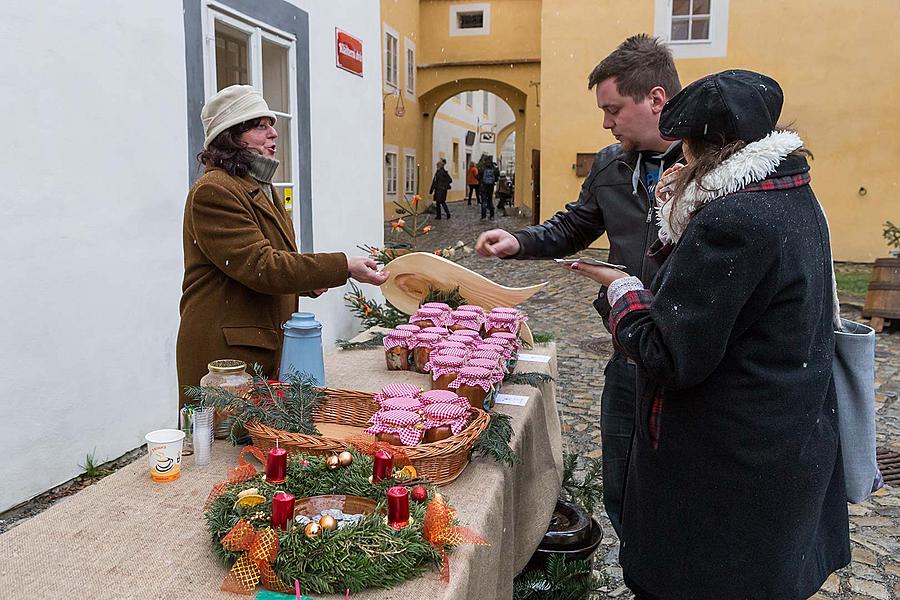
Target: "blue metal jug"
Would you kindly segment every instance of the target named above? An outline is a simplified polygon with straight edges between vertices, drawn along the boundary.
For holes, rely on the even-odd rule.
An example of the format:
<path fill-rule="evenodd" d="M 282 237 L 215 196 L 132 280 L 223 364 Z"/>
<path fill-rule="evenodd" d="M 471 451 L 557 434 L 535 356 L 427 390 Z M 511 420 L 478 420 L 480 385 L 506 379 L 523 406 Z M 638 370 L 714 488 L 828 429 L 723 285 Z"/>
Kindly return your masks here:
<path fill-rule="evenodd" d="M 325 386 L 324 362 L 321 335 L 322 326 L 311 312 L 297 312 L 292 314 L 292 318 L 283 325 L 284 333 L 284 340 L 279 371 L 281 378 L 293 370 L 307 374 L 313 378 L 318 386 Z"/>

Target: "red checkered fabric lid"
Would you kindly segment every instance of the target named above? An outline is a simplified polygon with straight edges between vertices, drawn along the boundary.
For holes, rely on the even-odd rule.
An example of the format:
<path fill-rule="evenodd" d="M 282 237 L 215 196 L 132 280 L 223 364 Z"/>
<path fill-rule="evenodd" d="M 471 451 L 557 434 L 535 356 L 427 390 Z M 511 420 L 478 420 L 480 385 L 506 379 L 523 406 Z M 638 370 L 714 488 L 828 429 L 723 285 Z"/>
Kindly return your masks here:
<path fill-rule="evenodd" d="M 461 404 L 468 406 L 468 400 L 459 396 L 456 392 L 445 390 L 432 390 L 424 393 L 419 397 L 424 407 L 433 404 L 443 404 L 447 403 L 452 404 Z"/>
<path fill-rule="evenodd" d="M 480 334 L 476 331 L 471 330 L 467 329 L 460 329 L 452 332 L 451 336 L 458 336 L 467 337 L 473 339 L 473 340 L 480 339 Z"/>
<path fill-rule="evenodd" d="M 422 308 L 437 308 L 442 310 L 448 312 L 452 310 L 448 304 L 439 302 L 430 302 L 422 304 Z"/>
<path fill-rule="evenodd" d="M 481 359 L 490 359 L 495 363 L 499 363 L 500 358 L 504 355 L 502 353 L 494 350 L 477 350 L 470 354 L 470 360 Z"/>
<path fill-rule="evenodd" d="M 380 410 L 372 415 L 370 420 L 373 424 L 394 425 L 392 426 L 405 427 L 414 426 L 422 420 L 421 414 L 416 412 L 404 410 Z"/>
<path fill-rule="evenodd" d="M 462 358 L 466 358 L 469 354 L 469 348 L 442 348 L 440 349 L 434 349 L 433 351 L 435 355 L 448 356 L 454 356 Z"/>
<path fill-rule="evenodd" d="M 453 404 L 449 403 L 443 404 L 432 404 L 425 407 L 424 412 L 425 417 L 430 421 L 452 420 L 468 414 L 468 409 L 458 404 Z"/>
<path fill-rule="evenodd" d="M 395 329 L 384 336 L 383 343 L 385 350 L 400 347 L 406 347 L 409 341 L 413 340 L 414 332 L 407 330 L 399 330 Z"/>
<path fill-rule="evenodd" d="M 416 333 L 421 330 L 418 326 L 410 324 L 400 324 L 395 327 L 395 330 L 399 330 L 410 331 Z"/>
<path fill-rule="evenodd" d="M 478 367 L 465 367 L 460 370 L 456 379 L 448 385 L 452 389 L 457 389 L 462 385 L 468 385 L 474 387 L 480 387 L 488 392 L 494 381 L 494 372 L 489 369 Z"/>
<path fill-rule="evenodd" d="M 456 309 L 462 311 L 474 312 L 478 314 L 482 315 L 486 312 L 483 307 L 476 305 L 465 304 L 467 305 L 461 305 Z"/>
<path fill-rule="evenodd" d="M 409 344 L 410 348 L 415 348 L 422 347 L 431 349 L 443 340 L 442 335 L 435 333 L 429 333 L 422 330 L 415 336 L 415 340 Z"/>
<path fill-rule="evenodd" d="M 483 315 L 474 312 L 457 310 L 451 312 L 451 324 L 476 331 L 480 329 L 481 325 L 484 321 Z"/>
<path fill-rule="evenodd" d="M 431 333 L 437 333 L 443 336 L 448 336 L 451 332 L 445 327 L 427 327 L 421 330 L 422 332 Z"/>
<path fill-rule="evenodd" d="M 385 398 L 391 398 L 405 396 L 410 396 L 414 397 L 419 395 L 423 391 L 419 387 L 412 384 L 402 383 L 392 383 L 383 387 L 381 391 L 381 396 Z"/>
<path fill-rule="evenodd" d="M 393 410 L 399 410 L 415 412 L 421 410 L 423 406 L 419 399 L 413 397 L 403 396 L 405 397 L 387 398 L 381 404 L 382 410 L 390 411 Z"/>
<path fill-rule="evenodd" d="M 491 370 L 495 370 L 499 368 L 498 366 L 499 364 L 498 359 L 478 358 L 469 359 L 466 364 L 467 367 L 478 367 L 485 368 Z"/>
<path fill-rule="evenodd" d="M 446 338 L 446 342 L 453 342 L 460 343 L 466 346 L 473 346 L 476 342 L 475 338 L 471 336 L 461 335 L 455 333 Z M 475 334 L 480 340 L 480 336 L 476 332 L 469 330 L 458 330 L 461 331 L 468 331 Z"/>
<path fill-rule="evenodd" d="M 494 351 L 502 354 L 504 353 L 505 347 L 501 345 L 485 342 L 476 346 L 476 351 Z"/>
<path fill-rule="evenodd" d="M 435 349 L 439 351 L 450 348 L 465 349 L 469 346 L 463 342 L 444 340 L 435 345 Z"/>

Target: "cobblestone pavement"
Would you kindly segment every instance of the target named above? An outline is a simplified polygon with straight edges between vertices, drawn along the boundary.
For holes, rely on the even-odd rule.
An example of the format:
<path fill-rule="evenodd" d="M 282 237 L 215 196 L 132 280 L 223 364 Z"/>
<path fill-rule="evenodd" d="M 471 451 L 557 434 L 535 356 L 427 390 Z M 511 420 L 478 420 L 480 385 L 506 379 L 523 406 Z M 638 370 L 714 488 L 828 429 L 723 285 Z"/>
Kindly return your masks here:
<path fill-rule="evenodd" d="M 591 305 L 598 287 L 585 278 L 570 273 L 549 261 L 502 261 L 477 257 L 474 253 L 459 259 L 460 263 L 504 285 L 523 286 L 549 280 L 549 286 L 523 305 L 533 330 L 553 333 L 557 339 L 559 369 L 558 402 L 564 440 L 568 448 L 586 457 L 600 457 L 599 406 L 603 382 L 603 368 L 612 351 L 611 338 Z M 886 487 L 879 495 L 860 505 L 850 505 L 853 563 L 827 580 L 821 591 L 812 598 L 850 600 L 875 598 L 881 600 L 900 598 L 900 487 Z M 900 336 L 896 329 L 878 335 L 876 352 L 877 426 L 879 444 L 900 453 Z M 480 220 L 477 207 L 457 202 L 450 204 L 451 220 L 432 221 L 435 229 L 419 243 L 419 250 L 432 250 L 451 246 L 461 239 L 472 247 L 480 232 L 496 227 L 515 230 L 530 223 L 522 217 L 497 217 L 496 221 Z M 617 539 L 605 515 L 601 515 L 605 537 L 596 557 L 609 579 L 606 592 L 610 598 L 631 598 L 622 582 L 622 574 L 617 562 Z M 859 307 L 845 305 L 844 317 L 859 320 Z M 604 256 L 601 251 L 585 251 L 586 255 Z M 391 237 L 386 226 L 386 240 L 409 241 Z"/>

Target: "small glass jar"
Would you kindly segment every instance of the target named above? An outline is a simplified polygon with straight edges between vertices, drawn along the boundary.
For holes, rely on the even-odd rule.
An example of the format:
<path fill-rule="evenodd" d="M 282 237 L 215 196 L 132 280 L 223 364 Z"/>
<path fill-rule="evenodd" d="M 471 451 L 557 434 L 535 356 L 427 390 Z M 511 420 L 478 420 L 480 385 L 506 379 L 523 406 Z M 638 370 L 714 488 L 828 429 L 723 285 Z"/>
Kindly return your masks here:
<path fill-rule="evenodd" d="M 451 321 L 448 327 L 451 331 L 464 330 L 469 330 L 477 332 L 481 331 L 483 321 L 484 317 L 478 313 L 474 312 L 459 310 L 451 311 L 450 317 Z"/>
<path fill-rule="evenodd" d="M 512 373 L 517 363 L 518 352 L 521 346 L 518 338 L 515 334 L 504 331 L 502 332 L 496 332 L 490 335 L 485 341 L 491 343 L 498 343 L 504 345 L 507 362 L 507 371 Z"/>
<path fill-rule="evenodd" d="M 464 365 L 465 359 L 461 357 L 445 355 L 435 355 L 433 352 L 428 364 L 428 368 L 431 372 L 432 376 L 432 390 L 447 390 L 452 382 L 456 379 L 457 375 Z"/>
<path fill-rule="evenodd" d="M 489 360 L 493 366 L 493 367 L 500 368 L 504 367 L 506 362 L 505 357 L 499 352 L 495 350 L 475 350 L 469 357 L 469 362 L 472 362 L 476 360 Z"/>
<path fill-rule="evenodd" d="M 448 304 L 439 302 L 430 302 L 422 305 L 421 308 L 437 309 L 441 311 L 441 323 L 437 326 L 445 326 L 449 322 L 450 316 L 452 309 Z"/>
<path fill-rule="evenodd" d="M 388 370 L 409 370 L 410 359 L 409 348 L 409 344 L 414 338 L 414 333 L 407 330 L 396 330 L 396 329 L 386 334 L 383 341 L 385 353 L 386 366 Z"/>
<path fill-rule="evenodd" d="M 441 326 L 444 321 L 444 313 L 441 309 L 435 308 L 420 307 L 413 316 L 410 317 L 410 323 L 417 326 L 421 329 L 429 327 L 434 327 Z"/>
<path fill-rule="evenodd" d="M 470 409 L 467 402 L 463 404 L 451 403 L 437 403 L 426 406 L 423 411 L 425 432 L 423 439 L 424 443 L 431 443 L 445 439 L 458 434 L 467 426 L 470 420 Z"/>
<path fill-rule="evenodd" d="M 497 307 L 490 312 L 486 317 L 485 331 L 487 337 L 494 333 L 506 331 L 506 332 L 518 335 L 522 322 L 526 321 L 527 317 L 522 313 L 514 308 L 504 307 Z"/>
<path fill-rule="evenodd" d="M 379 393 L 374 394 L 374 401 L 380 406 L 387 399 L 402 397 L 418 397 L 422 391 L 419 387 L 412 384 L 402 383 L 393 383 L 385 385 Z"/>
<path fill-rule="evenodd" d="M 475 338 L 466 335 L 462 335 L 458 333 L 454 333 L 449 336 L 446 339 L 447 342 L 454 342 L 463 344 L 466 347 L 471 348 L 477 343 Z M 469 331 L 469 333 L 476 333 L 469 330 L 459 330 L 462 331 Z M 476 335 L 477 340 L 481 342 L 481 338 Z"/>
<path fill-rule="evenodd" d="M 416 337 L 413 349 L 413 370 L 419 373 L 428 373 L 426 367 L 432 351 L 436 345 L 440 343 L 442 339 L 440 335 L 436 333 L 429 333 L 422 331 Z"/>
<path fill-rule="evenodd" d="M 423 416 L 417 412 L 402 410 L 379 410 L 370 419 L 372 426 L 366 429 L 366 433 L 373 435 L 379 440 L 395 445 L 415 446 L 421 441 L 424 431 Z"/>
<path fill-rule="evenodd" d="M 246 395 L 252 388 L 252 378 L 246 371 L 247 364 L 243 361 L 232 359 L 222 359 L 213 361 L 208 364 L 208 372 L 200 381 L 200 387 L 215 387 L 238 397 Z M 224 439 L 228 437 L 230 428 L 225 422 L 230 414 L 228 410 L 216 409 L 214 415 L 213 431 L 215 439 Z M 241 432 L 236 432 L 238 437 L 242 437 Z"/>
<path fill-rule="evenodd" d="M 432 404 L 460 404 L 462 399 L 455 391 L 447 390 L 430 390 L 432 391 L 423 392 L 419 397 L 421 404 L 426 407 Z M 469 405 L 467 401 L 464 402 L 465 406 L 468 407 Z"/>
<path fill-rule="evenodd" d="M 459 371 L 458 375 L 450 385 L 451 390 L 456 390 L 459 395 L 468 399 L 472 407 L 487 410 L 493 407 L 494 385 L 493 381 L 495 376 L 491 370 L 480 367 L 464 367 Z"/>

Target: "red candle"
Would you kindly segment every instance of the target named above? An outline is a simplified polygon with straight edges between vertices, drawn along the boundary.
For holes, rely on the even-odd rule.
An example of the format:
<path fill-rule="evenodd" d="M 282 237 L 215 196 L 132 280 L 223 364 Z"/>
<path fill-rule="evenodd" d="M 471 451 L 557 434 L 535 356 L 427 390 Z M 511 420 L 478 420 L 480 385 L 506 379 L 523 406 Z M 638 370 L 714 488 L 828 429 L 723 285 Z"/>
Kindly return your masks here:
<path fill-rule="evenodd" d="M 407 489 L 402 486 L 396 486 L 388 489 L 387 494 L 388 521 L 389 525 L 395 529 L 401 529 L 408 525 L 409 521 L 409 498 Z"/>
<path fill-rule="evenodd" d="M 266 470 L 266 482 L 276 484 L 284 483 L 286 474 L 287 454 L 286 450 L 276 446 L 268 451 L 267 455 Z"/>
<path fill-rule="evenodd" d="M 383 479 L 392 477 L 393 457 L 391 453 L 385 450 L 379 450 L 374 453 L 374 456 L 372 482 L 377 483 Z"/>
<path fill-rule="evenodd" d="M 295 502 L 295 497 L 287 492 L 279 491 L 274 494 L 272 501 L 271 523 L 274 528 L 279 529 L 286 529 L 288 523 L 293 517 Z"/>

